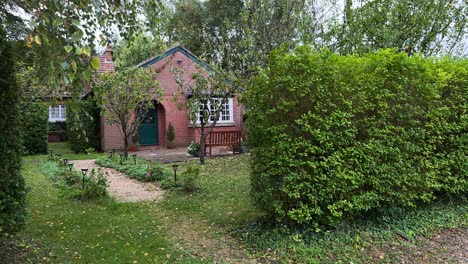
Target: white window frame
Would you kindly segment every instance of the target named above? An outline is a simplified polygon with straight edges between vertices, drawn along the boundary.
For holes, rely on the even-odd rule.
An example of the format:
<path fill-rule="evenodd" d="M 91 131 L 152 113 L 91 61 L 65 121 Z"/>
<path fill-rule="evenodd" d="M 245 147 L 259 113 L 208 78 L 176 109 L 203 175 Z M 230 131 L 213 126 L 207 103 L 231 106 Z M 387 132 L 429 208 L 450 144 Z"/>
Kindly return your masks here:
<path fill-rule="evenodd" d="M 217 123 L 216 121 L 216 125 L 221 124 L 219 125 L 226 124 L 234 124 L 233 105 L 233 98 L 228 98 L 227 102 L 226 103 L 228 104 L 229 116 L 229 120 L 222 120 L 223 116 L 221 111 Z M 200 111 L 198 111 L 197 114 L 196 118 L 197 118 L 196 124 L 199 125 L 200 125 Z M 209 101 L 208 100 L 207 105 L 208 109 L 211 109 L 211 102 Z M 210 100 L 222 100 L 222 98 L 213 98 Z M 211 116 L 210 116 L 209 120 L 210 122 L 208 124 L 212 123 L 211 122 Z M 204 106 L 201 103 L 200 108 Z"/>
<path fill-rule="evenodd" d="M 49 106 L 49 119 L 48 117 L 49 122 L 62 122 L 66 121 L 66 106 L 64 105 L 56 105 L 54 106 Z M 58 115 L 54 115 L 53 112 L 56 111 L 57 111 Z"/>

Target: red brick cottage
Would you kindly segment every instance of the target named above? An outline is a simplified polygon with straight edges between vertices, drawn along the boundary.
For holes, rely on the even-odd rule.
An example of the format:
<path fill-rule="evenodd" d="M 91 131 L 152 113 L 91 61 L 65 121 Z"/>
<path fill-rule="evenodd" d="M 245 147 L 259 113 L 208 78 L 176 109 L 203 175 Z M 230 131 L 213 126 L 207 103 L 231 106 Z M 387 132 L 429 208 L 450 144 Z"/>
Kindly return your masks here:
<path fill-rule="evenodd" d="M 148 112 L 150 122 L 143 122 L 138 129 L 138 143 L 139 149 L 143 149 L 163 147 L 167 147 L 167 131 L 170 122 L 174 127 L 175 133 L 174 145 L 180 147 L 188 146 L 193 141 L 197 141 L 199 138 L 198 130 L 192 126 L 189 117 L 185 102 L 185 98 L 179 98 L 178 103 L 183 106 L 180 109 L 174 100 L 174 96 L 178 91 L 179 88 L 171 72 L 171 68 L 178 67 L 184 69 L 184 77 L 186 83 L 193 81 L 191 76 L 193 72 L 206 70 L 208 68 L 199 59 L 184 47 L 177 45 L 167 50 L 162 54 L 148 59 L 137 66 L 142 67 L 151 67 L 155 69 L 158 74 L 157 79 L 164 94 L 161 101 L 157 101 L 153 98 L 149 98 L 155 104 L 155 110 Z M 243 128 L 242 114 L 243 110 L 237 100 L 237 96 L 235 96 L 225 105 L 216 127 L 212 131 L 241 131 Z M 114 125 L 112 126 L 107 124 L 103 117 L 101 117 L 101 150 L 106 151 L 113 149 L 121 150 L 125 147 L 119 131 L 119 127 Z M 100 73 L 114 69 L 109 64 L 109 53 L 107 50 L 105 55 L 100 57 L 101 63 Z"/>

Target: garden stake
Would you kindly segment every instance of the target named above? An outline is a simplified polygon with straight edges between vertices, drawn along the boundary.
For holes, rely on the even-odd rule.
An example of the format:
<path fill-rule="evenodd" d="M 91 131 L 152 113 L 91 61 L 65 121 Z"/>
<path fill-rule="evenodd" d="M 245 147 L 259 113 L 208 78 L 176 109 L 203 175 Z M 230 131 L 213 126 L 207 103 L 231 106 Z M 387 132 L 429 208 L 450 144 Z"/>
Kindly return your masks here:
<path fill-rule="evenodd" d="M 68 163 L 68 159 L 65 159 L 64 157 L 63 162 L 66 169 Z"/>
<path fill-rule="evenodd" d="M 177 167 L 180 165 L 176 164 L 174 164 L 172 165 L 174 172 L 174 182 L 176 185 L 176 177 Z"/>
<path fill-rule="evenodd" d="M 136 165 L 136 159 L 137 155 L 136 154 L 132 154 L 132 156 L 134 160 L 134 165 Z"/>
<path fill-rule="evenodd" d="M 83 175 L 82 180 L 82 188 L 84 191 L 85 183 L 85 177 L 88 170 L 89 169 L 81 169 Z"/>
<path fill-rule="evenodd" d="M 120 165 L 124 164 L 123 163 L 124 153 L 121 153 L 120 156 Z"/>
<path fill-rule="evenodd" d="M 73 166 L 75 164 L 71 163 L 68 163 L 68 165 L 70 172 L 72 172 Z"/>
<path fill-rule="evenodd" d="M 50 158 L 53 158 L 53 150 L 51 150 L 53 149 L 49 150 L 50 154 Z"/>

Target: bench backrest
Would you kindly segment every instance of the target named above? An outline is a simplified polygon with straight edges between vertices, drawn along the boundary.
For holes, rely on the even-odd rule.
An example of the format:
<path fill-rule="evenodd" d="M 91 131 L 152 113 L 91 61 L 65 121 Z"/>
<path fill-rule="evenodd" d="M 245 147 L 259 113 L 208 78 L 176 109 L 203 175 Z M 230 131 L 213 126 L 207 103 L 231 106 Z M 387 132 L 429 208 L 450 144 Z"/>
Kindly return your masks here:
<path fill-rule="evenodd" d="M 208 137 L 206 143 L 207 145 L 216 146 L 233 145 L 242 143 L 241 142 L 241 137 L 242 139 L 241 131 L 223 131 L 219 132 L 211 132 Z"/>

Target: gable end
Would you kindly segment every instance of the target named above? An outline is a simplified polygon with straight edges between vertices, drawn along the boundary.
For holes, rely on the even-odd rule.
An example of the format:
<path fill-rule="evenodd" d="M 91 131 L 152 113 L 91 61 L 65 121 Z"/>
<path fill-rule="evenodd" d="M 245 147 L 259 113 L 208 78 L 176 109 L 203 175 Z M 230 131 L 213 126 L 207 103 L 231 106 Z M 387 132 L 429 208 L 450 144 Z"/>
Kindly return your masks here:
<path fill-rule="evenodd" d="M 204 63 L 198 58 L 189 51 L 180 45 L 178 45 L 174 47 L 167 50 L 162 54 L 159 55 L 151 58 L 138 64 L 137 67 L 143 67 L 145 68 L 164 59 L 165 58 L 177 52 L 178 51 L 180 52 L 193 61 L 199 65 L 207 70 L 211 70 L 209 66 L 208 66 Z"/>

